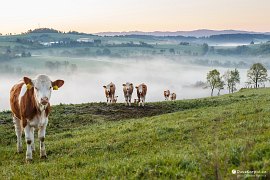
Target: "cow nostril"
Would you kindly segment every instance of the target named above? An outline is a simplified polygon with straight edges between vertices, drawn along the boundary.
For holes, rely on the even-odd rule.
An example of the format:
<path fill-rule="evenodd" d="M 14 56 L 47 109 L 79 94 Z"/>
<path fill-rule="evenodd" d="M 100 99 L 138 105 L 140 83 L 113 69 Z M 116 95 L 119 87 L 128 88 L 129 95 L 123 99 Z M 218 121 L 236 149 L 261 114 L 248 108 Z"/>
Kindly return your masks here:
<path fill-rule="evenodd" d="M 48 103 L 49 99 L 47 97 L 43 97 L 42 99 L 41 97 L 41 104 L 46 105 Z"/>

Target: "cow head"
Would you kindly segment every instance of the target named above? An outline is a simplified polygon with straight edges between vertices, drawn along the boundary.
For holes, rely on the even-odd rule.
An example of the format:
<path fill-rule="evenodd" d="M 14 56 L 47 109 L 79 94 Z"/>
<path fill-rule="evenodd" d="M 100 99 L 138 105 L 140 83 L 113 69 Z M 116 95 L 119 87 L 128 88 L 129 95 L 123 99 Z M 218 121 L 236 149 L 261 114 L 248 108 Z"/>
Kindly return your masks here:
<path fill-rule="evenodd" d="M 165 96 L 169 96 L 170 95 L 170 91 L 169 90 L 165 90 L 164 93 Z"/>
<path fill-rule="evenodd" d="M 25 77 L 23 78 L 24 82 L 27 86 L 27 89 L 31 89 L 34 88 L 34 97 L 36 101 L 37 104 L 43 106 L 41 105 L 46 106 L 49 102 L 51 95 L 52 90 L 58 90 L 64 83 L 64 81 L 62 80 L 57 80 L 53 82 L 50 79 L 47 75 L 38 75 L 35 79 L 31 79 L 27 77 Z"/>
<path fill-rule="evenodd" d="M 105 92 L 109 95 L 111 91 L 111 88 L 113 88 L 113 84 L 111 82 L 109 85 L 105 86 L 106 85 L 103 86 L 105 90 Z"/>
<path fill-rule="evenodd" d="M 126 88 L 127 92 L 128 91 L 132 89 L 133 91 L 133 84 L 128 82 L 125 84 L 122 85 Z"/>
<path fill-rule="evenodd" d="M 137 86 L 136 87 L 136 88 L 140 95 L 142 94 L 143 90 L 143 86 L 141 85 Z"/>

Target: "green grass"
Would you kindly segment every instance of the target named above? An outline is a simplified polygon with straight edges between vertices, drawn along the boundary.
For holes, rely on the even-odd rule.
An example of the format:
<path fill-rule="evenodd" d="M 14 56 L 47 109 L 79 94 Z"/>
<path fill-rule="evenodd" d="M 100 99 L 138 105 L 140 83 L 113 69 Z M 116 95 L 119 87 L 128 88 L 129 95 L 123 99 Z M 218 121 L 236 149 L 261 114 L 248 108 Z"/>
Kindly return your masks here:
<path fill-rule="evenodd" d="M 269 179 L 270 164 L 270 88 L 256 90 L 244 89 L 237 93 L 218 97 L 169 102 L 148 103 L 145 108 L 133 107 L 126 107 L 122 104 L 107 106 L 103 103 L 94 103 L 75 105 L 54 105 L 47 130 L 46 144 L 48 159 L 44 160 L 38 158 L 39 153 L 35 151 L 33 163 L 25 164 L 25 154 L 16 154 L 16 140 L 9 111 L 0 113 L 0 140 L 0 174 L 3 179 L 93 179 L 97 178 L 116 179 L 154 179 L 158 178 L 165 179 L 214 179 L 218 178 L 231 179 L 236 179 L 237 176 L 231 173 L 232 169 L 243 170 L 265 170 Z"/>

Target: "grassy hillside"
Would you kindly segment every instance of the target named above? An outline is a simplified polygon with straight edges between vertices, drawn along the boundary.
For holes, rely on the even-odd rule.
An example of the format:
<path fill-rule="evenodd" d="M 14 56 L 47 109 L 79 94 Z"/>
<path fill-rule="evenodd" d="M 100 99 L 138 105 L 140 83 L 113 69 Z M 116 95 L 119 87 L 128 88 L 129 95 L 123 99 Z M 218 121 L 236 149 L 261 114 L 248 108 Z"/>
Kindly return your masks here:
<path fill-rule="evenodd" d="M 241 170 L 255 170 L 260 171 L 264 170 L 269 173 L 259 177 L 270 176 L 270 88 L 256 90 L 246 89 L 232 95 L 226 95 L 218 97 L 171 102 L 149 103 L 144 108 L 134 107 L 126 107 L 122 104 L 107 106 L 103 103 L 95 103 L 75 105 L 62 105 L 54 106 L 47 131 L 46 143 L 48 159 L 40 160 L 38 151 L 34 153 L 34 161 L 30 164 L 25 163 L 25 154 L 16 154 L 16 139 L 9 111 L 0 113 L 0 174 L 3 179 L 38 179 L 42 178 L 57 179 L 118 178 L 160 178 L 215 179 L 219 177 L 236 179 L 237 175 L 232 174 L 232 169 Z"/>

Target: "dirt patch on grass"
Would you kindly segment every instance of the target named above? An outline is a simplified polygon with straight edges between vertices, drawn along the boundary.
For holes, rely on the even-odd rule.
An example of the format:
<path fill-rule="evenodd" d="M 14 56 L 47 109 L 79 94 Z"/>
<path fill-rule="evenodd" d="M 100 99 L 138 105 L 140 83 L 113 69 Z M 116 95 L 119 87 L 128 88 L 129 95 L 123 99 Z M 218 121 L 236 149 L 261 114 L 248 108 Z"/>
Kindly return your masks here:
<path fill-rule="evenodd" d="M 75 114 L 79 115 L 86 114 L 90 114 L 102 117 L 106 120 L 116 120 L 129 119 L 147 117 L 162 114 L 169 112 L 168 108 L 163 107 L 152 104 L 147 104 L 147 105 L 143 107 L 134 106 L 126 106 L 123 104 L 119 104 L 107 105 L 104 103 L 88 103 L 90 104 L 70 105 L 61 107 L 61 105 L 55 108 L 54 111 L 56 111 L 59 113 L 67 115 Z"/>

